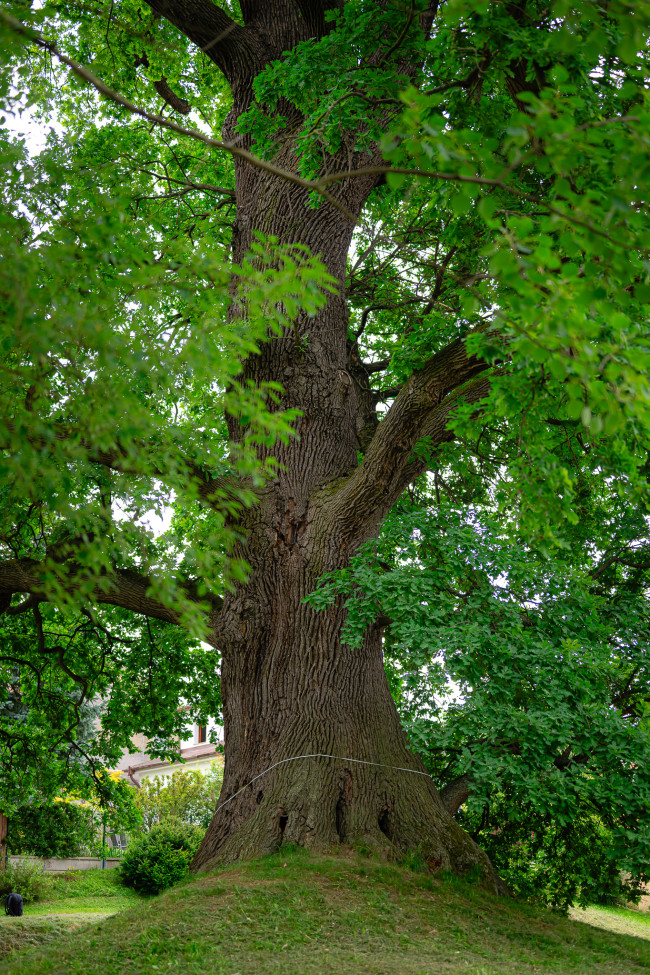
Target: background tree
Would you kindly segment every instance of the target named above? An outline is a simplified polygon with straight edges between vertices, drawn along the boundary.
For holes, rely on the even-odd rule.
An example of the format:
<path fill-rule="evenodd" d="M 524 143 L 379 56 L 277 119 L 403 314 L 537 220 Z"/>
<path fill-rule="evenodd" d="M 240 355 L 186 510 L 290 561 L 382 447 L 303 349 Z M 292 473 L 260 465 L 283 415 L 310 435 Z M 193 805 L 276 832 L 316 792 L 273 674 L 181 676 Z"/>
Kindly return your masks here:
<path fill-rule="evenodd" d="M 143 779 L 135 798 L 135 804 L 142 816 L 142 829 L 149 830 L 155 825 L 172 820 L 199 826 L 206 829 L 212 819 L 219 797 L 223 775 L 223 768 L 220 762 L 214 761 L 207 772 L 188 769 L 175 770 L 170 776 L 155 776 Z"/>
<path fill-rule="evenodd" d="M 419 847 L 430 865 L 493 873 L 485 855 L 452 819 L 408 744 L 383 673 L 381 616 L 368 619 L 358 647 L 341 640 L 347 607 L 339 596 L 315 609 L 304 600 L 324 573 L 344 570 L 410 486 L 441 465 L 441 448 L 455 441 L 445 461 L 462 475 L 471 454 L 487 455 L 484 495 L 510 514 L 529 543 L 551 550 L 577 518 L 576 497 L 585 456 L 596 479 L 616 478 L 622 499 L 644 511 L 647 500 L 647 147 L 646 74 L 647 4 L 448 2 L 247 2 L 219 6 L 200 0 L 140 5 L 126 0 L 98 16 L 76 1 L 2 15 L 17 76 L 43 114 L 55 111 L 64 131 L 35 163 L 8 146 L 7 200 L 24 200 L 5 216 L 7 333 L 3 377 L 7 495 L 0 586 L 9 610 L 47 599 L 63 609 L 106 603 L 185 628 L 220 651 L 226 744 L 223 799 L 196 858 L 196 867 L 272 849 L 285 840 L 319 848 L 360 838 L 381 848 Z M 177 512 L 171 532 L 156 542 L 144 526 L 143 511 L 168 500 Z M 189 132 L 155 109 L 157 95 L 174 111 L 188 104 L 203 132 Z M 108 101 L 71 82 L 68 69 L 94 86 Z M 340 756 L 336 759 L 292 759 L 314 753 Z M 206 135 L 222 125 L 225 142 Z"/>
<path fill-rule="evenodd" d="M 104 771 L 117 766 L 124 751 L 130 751 L 135 730 L 149 729 L 148 753 L 166 759 L 175 759 L 191 724 L 220 711 L 219 685 L 213 682 L 218 656 L 190 642 L 180 628 L 166 626 L 156 619 L 134 626 L 123 612 L 115 608 L 103 613 L 101 620 L 89 613 L 65 614 L 48 603 L 36 603 L 24 613 L 3 615 L 1 660 L 6 696 L 0 707 L 0 733 L 3 749 L 0 770 L 0 789 L 10 818 L 19 809 L 46 806 L 65 794 L 99 803 L 108 809 L 116 803 L 123 812 L 125 829 L 132 803 L 127 801 L 121 785 Z M 181 699 L 191 710 L 178 708 Z"/>
<path fill-rule="evenodd" d="M 72 797 L 61 798 L 47 804 L 43 799 L 21 807 L 15 811 L 10 822 L 9 845 L 12 854 L 24 854 L 48 858 L 53 857 L 106 856 L 106 833 L 110 831 L 137 830 L 141 822 L 139 811 L 134 803 L 133 788 L 117 773 L 112 773 L 112 786 L 109 800 L 106 789 L 102 796 L 102 809 L 97 802 L 93 803 Z"/>

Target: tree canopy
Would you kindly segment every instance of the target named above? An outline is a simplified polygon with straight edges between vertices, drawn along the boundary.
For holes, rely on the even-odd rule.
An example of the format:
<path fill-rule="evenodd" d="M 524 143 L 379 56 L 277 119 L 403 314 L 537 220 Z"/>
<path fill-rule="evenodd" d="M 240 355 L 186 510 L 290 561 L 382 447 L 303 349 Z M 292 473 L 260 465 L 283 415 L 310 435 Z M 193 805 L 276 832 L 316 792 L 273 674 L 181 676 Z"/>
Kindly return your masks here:
<path fill-rule="evenodd" d="M 65 773 L 110 761 L 134 730 L 146 730 L 160 754 L 172 755 L 184 717 L 173 704 L 182 697 L 202 714 L 219 714 L 219 658 L 253 660 L 260 621 L 253 585 L 273 544 L 289 550 L 315 527 L 303 580 L 290 586 L 297 605 L 322 616 L 345 607 L 342 638 L 355 660 L 375 629 L 382 639 L 387 679 L 411 743 L 442 790 L 443 802 L 489 851 L 508 880 L 521 842 L 533 860 L 605 831 L 604 858 L 639 879 L 649 864 L 648 476 L 650 469 L 649 3 L 350 0 L 288 3 L 123 0 L 98 8 L 80 0 L 17 1 L 1 11 L 3 106 L 29 105 L 40 124 L 56 123 L 39 153 L 2 131 L 0 388 L 5 422 L 0 432 L 2 668 L 7 693 L 20 699 L 25 719 L 17 722 L 10 699 L 0 707 L 2 797 L 9 807 L 25 789 L 52 789 Z M 95 757 L 74 755 L 83 708 L 102 697 L 105 711 Z M 589 869 L 579 865 L 551 891 L 551 900 L 572 900 Z M 224 794 L 262 771 L 260 754 L 229 778 L 228 737 Z M 49 786 L 38 771 L 47 752 L 61 756 Z M 166 531 L 153 531 L 152 515 L 172 512 Z"/>

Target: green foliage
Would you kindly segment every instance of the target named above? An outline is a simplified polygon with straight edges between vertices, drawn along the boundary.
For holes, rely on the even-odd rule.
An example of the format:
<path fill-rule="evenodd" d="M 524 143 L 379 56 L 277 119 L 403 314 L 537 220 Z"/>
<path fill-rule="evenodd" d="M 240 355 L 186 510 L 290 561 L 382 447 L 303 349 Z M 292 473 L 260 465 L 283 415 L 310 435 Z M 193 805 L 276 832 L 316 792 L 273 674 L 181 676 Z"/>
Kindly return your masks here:
<path fill-rule="evenodd" d="M 331 575 L 309 599 L 318 608 L 342 593 L 348 600 L 347 640 L 357 646 L 368 624 L 379 616 L 390 621 L 385 637 L 385 662 L 390 686 L 412 743 L 441 787 L 463 774 L 471 776 L 470 797 L 459 819 L 494 856 L 515 889 L 561 906 L 633 892 L 647 878 L 650 859 L 650 753 L 648 641 L 648 546 L 646 517 L 620 501 L 615 488 L 583 473 L 580 518 L 565 547 L 550 558 L 485 503 L 458 510 L 452 499 L 423 489 L 391 515 L 379 540 L 354 559 L 350 569 Z M 468 480 L 444 483 L 455 498 L 470 488 Z M 618 879 L 622 872 L 633 878 L 624 890 Z M 478 502 L 483 482 L 476 477 L 473 488 Z"/>
<path fill-rule="evenodd" d="M 219 654 L 189 638 L 183 630 L 157 620 L 135 622 L 127 612 L 111 607 L 93 612 L 66 613 L 44 603 L 36 615 L 0 616 L 0 628 L 4 649 L 0 667 L 5 678 L 0 696 L 0 785 L 5 813 L 31 803 L 41 805 L 64 793 L 88 799 L 99 799 L 107 809 L 119 806 L 125 826 L 129 816 L 131 789 L 102 771 L 116 766 L 124 750 L 129 750 L 133 733 L 144 731 L 148 736 L 150 754 L 173 760 L 178 754 L 179 745 L 192 721 L 218 717 L 221 710 L 220 683 L 214 676 L 219 667 Z M 59 648 L 65 655 L 66 671 L 62 671 L 58 661 Z M 178 709 L 181 697 L 192 711 Z"/>
<path fill-rule="evenodd" d="M 136 128 L 107 102 L 97 103 L 55 68 L 50 83 L 41 72 L 45 62 L 3 27 L 0 96 L 5 110 L 12 110 L 16 84 L 41 118 L 54 110 L 61 127 L 35 156 L 5 128 L 0 129 L 0 178 L 5 206 L 0 221 L 0 391 L 5 419 L 0 440 L 0 556 L 37 564 L 44 602 L 22 615 L 2 616 L 0 674 L 0 791 L 6 812 L 31 800 L 48 801 L 65 789 L 108 802 L 115 790 L 98 775 L 101 768 L 114 766 L 135 731 L 147 733 L 153 755 L 174 759 L 187 726 L 187 712 L 177 711 L 181 696 L 200 719 L 220 715 L 219 655 L 200 646 L 212 597 L 246 577 L 247 566 L 231 552 L 240 537 L 232 518 L 255 501 L 254 490 L 275 473 L 274 458 L 258 459 L 259 450 L 292 436 L 296 411 L 281 408 L 278 384 L 253 387 L 240 381 L 241 363 L 269 335 L 282 334 L 299 308 L 311 315 L 324 303 L 333 283 L 320 264 L 301 248 L 258 238 L 240 268 L 230 262 L 231 164 L 209 152 L 191 153 L 181 140 L 169 141 Z M 134 59 L 147 52 L 149 68 L 198 97 L 204 115 L 218 128 L 226 114 L 223 99 L 207 93 L 204 65 L 194 58 L 186 69 L 172 27 L 124 2 L 119 21 L 128 28 L 118 59 L 94 60 L 94 71 L 116 70 L 125 86 L 136 84 Z M 142 573 L 147 591 L 186 624 L 182 630 L 155 619 L 146 623 L 115 607 L 89 609 L 89 595 L 107 595 L 115 568 Z M 70 35 L 63 25 L 78 14 L 55 5 L 41 11 L 15 10 L 37 27 L 53 15 L 61 29 L 60 50 L 92 47 L 97 37 L 92 21 L 83 17 Z M 202 185 L 199 209 L 180 196 L 159 191 L 159 175 Z M 224 410 L 243 427 L 238 447 L 229 446 Z M 151 520 L 172 512 L 170 530 L 154 534 Z M 88 733 L 100 700 L 101 732 Z M 228 316 L 233 299 L 241 314 Z"/>
<path fill-rule="evenodd" d="M 93 820 L 93 811 L 87 807 L 70 802 L 56 802 L 48 806 L 25 806 L 15 811 L 10 820 L 9 846 L 13 854 L 29 854 L 45 858 L 54 857 L 73 857 L 88 853 L 95 839 L 95 830 Z"/>
<path fill-rule="evenodd" d="M 408 188 L 416 226 L 429 227 L 437 242 L 430 272 L 418 270 L 419 247 L 402 247 L 419 293 L 439 292 L 421 327 L 394 339 L 395 316 L 388 313 L 372 351 L 380 358 L 392 351 L 387 386 L 401 382 L 435 350 L 452 312 L 462 334 L 473 331 L 467 347 L 507 366 L 496 373 L 483 411 L 466 408 L 451 422 L 458 435 L 472 441 L 481 435 L 488 415 L 492 426 L 516 427 L 516 435 L 497 446 L 505 476 L 495 499 L 506 508 L 516 505 L 521 526 L 555 544 L 562 538 L 565 523 L 575 518 L 576 469 L 554 451 L 556 434 L 549 421 L 585 440 L 604 468 L 620 477 L 633 505 L 646 490 L 643 469 L 650 420 L 646 377 L 650 353 L 647 325 L 648 225 L 641 199 L 647 194 L 650 175 L 646 147 L 649 122 L 645 81 L 649 69 L 645 44 L 632 61 L 626 57 L 628 38 L 649 30 L 649 4 L 609 4 L 606 15 L 598 4 L 551 3 L 548 25 L 534 4 L 523 17 L 506 5 L 462 1 L 446 5 L 428 49 L 435 86 L 403 91 L 404 113 L 382 145 L 392 165 L 424 176 L 388 175 L 390 200 L 398 200 Z M 380 303 L 395 306 L 402 287 L 384 275 Z M 471 53 L 482 66 L 471 83 L 444 91 L 445 80 L 472 75 Z"/>
<path fill-rule="evenodd" d="M 11 891 L 21 894 L 26 904 L 48 897 L 53 888 L 53 879 L 43 871 L 43 865 L 38 861 L 28 862 L 24 861 L 16 864 L 8 864 L 4 873 L 0 873 L 0 898 Z"/>
<path fill-rule="evenodd" d="M 495 795 L 491 796 L 490 821 L 502 823 L 498 828 L 481 831 L 481 841 L 503 879 L 516 896 L 537 900 L 565 909 L 572 904 L 617 904 L 636 899 L 644 888 L 620 872 L 620 851 L 615 848 L 612 833 L 585 803 L 570 823 L 563 823 L 555 818 L 542 815 L 534 803 L 515 795 Z M 459 817 L 462 826 L 473 828 L 472 817 L 465 814 Z"/>
<path fill-rule="evenodd" d="M 101 789 L 94 801 L 83 801 L 78 798 L 58 799 L 47 802 L 37 794 L 31 803 L 17 807 L 10 815 L 8 841 L 12 854 L 26 854 L 44 857 L 104 856 L 108 852 L 102 845 L 103 836 L 110 831 L 120 832 L 136 829 L 140 826 L 141 816 L 134 799 L 134 789 L 117 773 L 103 774 L 99 778 Z M 82 777 L 81 782 L 86 785 L 86 792 L 88 784 Z M 10 809 L 7 801 L 5 808 Z"/>
<path fill-rule="evenodd" d="M 171 820 L 152 827 L 147 833 L 132 841 L 118 867 L 120 880 L 125 885 L 145 894 L 157 894 L 181 880 L 187 875 L 191 862 L 205 831 L 199 827 Z"/>
<path fill-rule="evenodd" d="M 252 107 L 239 118 L 239 130 L 254 136 L 256 150 L 262 155 L 272 155 L 284 141 L 284 129 L 292 120 L 279 113 L 283 102 L 299 110 L 303 120 L 297 135 L 301 172 L 307 176 L 317 175 L 322 165 L 324 152 L 332 154 L 351 141 L 348 134 L 354 133 L 354 149 L 361 152 L 371 150 L 384 134 L 386 105 L 399 106 L 399 94 L 408 83 L 407 73 L 396 68 L 395 59 L 377 59 L 376 51 L 384 49 L 384 55 L 395 45 L 391 43 L 385 48 L 387 38 L 395 39 L 400 59 L 417 52 L 421 38 L 413 8 L 404 21 L 404 8 L 397 4 L 385 5 L 350 3 L 343 5 L 341 11 L 329 10 L 330 20 L 336 28 L 319 40 L 312 39 L 297 46 L 290 55 L 274 62 L 256 77 L 254 87 L 256 99 Z M 289 127 L 292 138 L 297 134 Z"/>
<path fill-rule="evenodd" d="M 221 762 L 214 761 L 207 772 L 183 769 L 174 771 L 170 776 L 156 776 L 143 779 L 135 798 L 135 804 L 142 816 L 142 825 L 144 830 L 149 830 L 158 824 L 173 821 L 196 825 L 206 829 L 213 815 L 219 796 L 223 775 L 223 766 Z"/>
<path fill-rule="evenodd" d="M 232 517 L 255 501 L 254 489 L 274 475 L 274 458 L 258 459 L 259 449 L 292 436 L 296 411 L 281 409 L 278 384 L 247 385 L 239 380 L 242 358 L 257 351 L 261 340 L 287 329 L 298 308 L 311 315 L 324 303 L 333 283 L 320 264 L 299 247 L 258 239 L 240 268 L 231 266 L 228 238 L 211 190 L 202 191 L 201 216 L 181 198 L 158 193 L 158 172 L 186 180 L 189 165 L 198 186 L 232 185 L 232 172 L 206 152 L 201 159 L 155 136 L 157 163 L 150 163 L 152 140 L 108 106 L 88 103 L 74 84 L 45 81 L 40 57 L 32 60 L 16 37 L 4 30 L 0 95 L 5 109 L 11 109 L 15 82 L 42 114 L 55 109 L 65 132 L 50 132 L 45 148 L 35 156 L 5 128 L 0 129 L 0 180 L 5 204 L 0 221 L 0 394 L 5 418 L 0 439 L 0 553 L 3 559 L 34 561 L 46 601 L 23 615 L 2 616 L 0 675 L 0 792 L 8 809 L 24 803 L 32 793 L 50 798 L 65 789 L 103 795 L 96 770 L 114 765 L 135 731 L 148 733 L 155 756 L 176 757 L 187 717 L 176 709 L 182 695 L 199 716 L 220 716 L 219 655 L 200 646 L 212 597 L 246 577 L 248 567 L 231 553 L 239 535 Z M 89 595 L 107 595 L 115 567 L 143 574 L 147 591 L 186 624 L 182 632 L 156 619 L 144 624 L 119 608 L 88 609 Z M 164 62 L 167 79 L 176 79 L 180 69 L 171 29 L 127 3 L 122 15 L 133 31 L 120 56 L 120 69 L 133 81 L 133 50 L 148 50 L 152 72 Z M 86 726 L 98 697 L 102 702 L 102 729 L 87 749 Z M 91 42 L 93 26 L 82 18 L 75 38 L 61 39 L 61 49 Z M 229 446 L 224 411 L 243 426 L 238 447 Z M 171 511 L 176 513 L 169 531 L 155 535 L 150 521 Z M 215 100 L 206 97 L 204 109 L 216 121 L 225 114 Z M 17 11 L 39 23 L 51 12 Z M 202 83 L 203 67 L 195 65 L 195 81 Z M 227 316 L 234 299 L 242 314 Z"/>

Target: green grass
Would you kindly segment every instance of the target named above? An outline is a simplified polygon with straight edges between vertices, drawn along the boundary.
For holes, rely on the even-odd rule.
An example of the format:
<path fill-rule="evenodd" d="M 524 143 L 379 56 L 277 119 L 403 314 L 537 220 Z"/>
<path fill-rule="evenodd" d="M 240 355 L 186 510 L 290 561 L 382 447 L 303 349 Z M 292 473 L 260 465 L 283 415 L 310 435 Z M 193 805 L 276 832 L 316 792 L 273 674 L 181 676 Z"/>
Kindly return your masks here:
<path fill-rule="evenodd" d="M 17 953 L 29 948 L 38 947 L 59 943 L 67 935 L 80 929 L 89 923 L 87 917 L 78 914 L 67 919 L 53 918 L 12 918 L 0 917 L 0 964 L 5 972 L 13 971 L 13 959 L 17 958 Z M 6 959 L 10 954 L 12 960 L 2 966 L 2 959 Z"/>
<path fill-rule="evenodd" d="M 141 901 L 141 896 L 120 884 L 116 870 L 99 870 L 69 871 L 52 879 L 51 888 L 46 897 L 26 906 L 25 915 L 29 916 L 36 915 L 82 913 L 114 913 Z"/>
<path fill-rule="evenodd" d="M 566 975 L 630 975 L 650 971 L 650 940 L 614 933 L 506 899 L 495 899 L 476 886 L 352 856 L 313 856 L 300 852 L 290 852 L 266 859 L 229 868 L 195 879 L 96 924 L 58 937 L 56 945 L 22 950 L 0 964 L 0 975 L 161 975 L 360 975 Z"/>
<path fill-rule="evenodd" d="M 71 872 L 48 879 L 48 896 L 25 905 L 23 919 L 9 918 L 0 913 L 0 959 L 5 958 L 11 953 L 38 946 L 59 943 L 62 937 L 123 910 L 143 900 L 141 896 L 120 885 L 115 871 L 90 870 Z"/>

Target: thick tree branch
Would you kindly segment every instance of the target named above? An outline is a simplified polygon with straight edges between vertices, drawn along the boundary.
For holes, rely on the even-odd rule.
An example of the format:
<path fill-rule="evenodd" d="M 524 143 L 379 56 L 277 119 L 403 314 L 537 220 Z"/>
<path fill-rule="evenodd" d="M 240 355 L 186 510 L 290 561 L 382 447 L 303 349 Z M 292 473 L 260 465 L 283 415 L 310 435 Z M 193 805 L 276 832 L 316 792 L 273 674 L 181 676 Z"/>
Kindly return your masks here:
<path fill-rule="evenodd" d="M 4 600 L 0 608 L 0 616 L 4 610 L 9 615 L 20 615 L 32 609 L 38 605 L 39 599 L 36 595 L 31 595 L 21 603 L 15 606 L 10 606 L 11 594 L 3 594 Z"/>
<path fill-rule="evenodd" d="M 329 32 L 330 26 L 325 20 L 325 15 L 326 11 L 335 10 L 342 10 L 343 6 L 343 0 L 297 0 L 296 4 L 306 24 L 308 35 L 312 37 L 316 37 L 320 38 Z"/>
<path fill-rule="evenodd" d="M 401 391 L 403 387 L 403 384 L 398 384 L 383 390 L 371 390 L 372 395 L 377 403 L 395 399 Z"/>
<path fill-rule="evenodd" d="M 371 374 L 386 370 L 390 364 L 391 359 L 389 357 L 373 362 L 362 362 L 362 366 L 367 374 Z"/>
<path fill-rule="evenodd" d="M 118 606 L 144 616 L 176 624 L 180 623 L 180 613 L 167 607 L 149 594 L 152 583 L 148 577 L 130 569 L 114 569 L 113 573 L 102 578 L 103 585 L 98 584 L 92 598 L 94 602 Z M 37 601 L 48 599 L 44 579 L 48 570 L 46 565 L 31 559 L 16 559 L 0 562 L 0 595 L 5 597 L 20 593 L 29 593 L 28 602 L 33 606 Z M 216 616 L 220 608 L 219 597 L 200 598 L 192 585 L 184 583 L 179 586 L 191 602 L 209 602 L 211 606 L 211 616 Z M 75 564 L 70 563 L 70 582 L 66 590 L 73 594 L 78 587 L 74 579 Z M 15 609 L 22 610 L 27 605 L 23 603 Z"/>
<path fill-rule="evenodd" d="M 231 86 L 253 78 L 261 63 L 262 51 L 255 34 L 237 23 L 223 10 L 208 0 L 145 0 L 154 13 L 165 18 L 201 49 L 221 70 Z"/>
<path fill-rule="evenodd" d="M 456 435 L 448 426 L 450 415 L 462 403 L 476 404 L 490 393 L 492 373 L 479 376 L 469 383 L 447 396 L 438 408 L 432 411 L 423 428 L 420 440 L 427 443 L 427 459 L 416 458 L 410 461 L 405 467 L 402 474 L 403 490 L 426 470 L 431 466 L 431 453 L 443 444 L 453 441 Z"/>
<path fill-rule="evenodd" d="M 442 801 L 449 813 L 453 816 L 457 813 L 460 808 L 467 800 L 469 796 L 471 785 L 471 777 L 466 772 L 449 783 L 440 790 L 439 794 Z"/>
<path fill-rule="evenodd" d="M 170 107 L 181 114 L 187 115 L 191 112 L 191 107 L 188 101 L 175 93 L 168 83 L 165 76 L 163 74 L 160 79 L 153 82 L 155 88 L 158 93 Z M 141 65 L 148 68 L 149 66 L 149 60 L 145 52 L 135 60 L 135 66 L 137 67 Z"/>
<path fill-rule="evenodd" d="M 188 101 L 175 93 L 168 83 L 164 75 L 161 78 L 153 83 L 157 92 L 171 108 L 181 114 L 186 115 L 191 112 L 191 107 Z"/>
<path fill-rule="evenodd" d="M 364 536 L 365 532 L 371 531 L 400 495 L 417 469 L 424 470 L 424 462 L 412 457 L 413 449 L 424 436 L 430 437 L 432 447 L 453 436 L 447 428 L 450 410 L 457 405 L 462 395 L 459 388 L 488 369 L 488 363 L 474 356 L 468 356 L 464 339 L 458 339 L 430 359 L 422 369 L 412 373 L 379 426 L 360 466 L 327 504 L 329 518 L 334 517 L 344 535 Z M 489 388 L 487 382 L 468 392 L 472 402 L 485 395 Z M 457 389 L 459 395 L 449 397 Z"/>
<path fill-rule="evenodd" d="M 421 12 L 419 19 L 420 26 L 427 40 L 431 37 L 431 30 L 440 5 L 439 0 L 429 0 L 424 11 Z"/>

